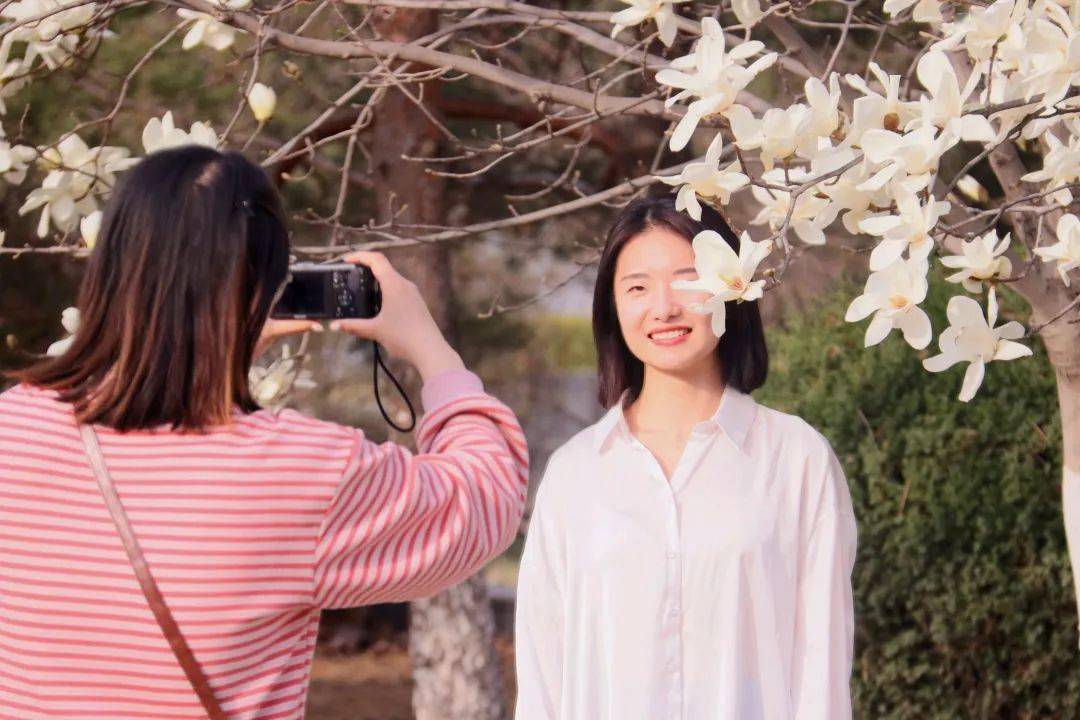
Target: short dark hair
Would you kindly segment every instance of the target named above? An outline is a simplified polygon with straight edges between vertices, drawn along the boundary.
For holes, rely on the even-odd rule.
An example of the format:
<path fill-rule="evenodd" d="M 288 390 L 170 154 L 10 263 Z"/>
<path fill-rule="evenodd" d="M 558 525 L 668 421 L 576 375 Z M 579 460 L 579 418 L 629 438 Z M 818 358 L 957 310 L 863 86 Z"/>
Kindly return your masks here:
<path fill-rule="evenodd" d="M 87 265 L 78 296 L 81 323 L 69 348 L 58 357 L 44 358 L 10 376 L 25 383 L 58 391 L 61 400 L 73 403 L 78 422 L 102 424 L 123 431 L 171 425 L 173 429 L 202 430 L 228 421 L 235 407 L 249 413 L 259 408 L 249 390 L 248 375 L 256 344 L 275 297 L 288 272 L 289 242 L 280 200 L 265 172 L 239 154 L 194 145 L 152 153 L 124 175 L 107 203 L 98 240 Z"/>
<path fill-rule="evenodd" d="M 593 333 L 598 357 L 599 403 L 606 408 L 612 406 L 625 390 L 629 390 L 629 402 L 635 400 L 641 392 L 644 376 L 644 365 L 629 349 L 622 334 L 617 315 L 614 291 L 616 262 L 622 250 L 630 240 L 651 227 L 663 227 L 691 241 L 700 231 L 715 230 L 738 252 L 739 243 L 737 235 L 722 215 L 704 203 L 700 223 L 675 207 L 674 195 L 638 198 L 626 205 L 613 220 L 599 264 L 593 299 Z M 768 371 L 768 355 L 759 308 L 756 302 L 740 302 L 727 302 L 726 331 L 719 341 L 716 352 L 725 384 L 742 392 L 750 392 L 764 384 Z"/>

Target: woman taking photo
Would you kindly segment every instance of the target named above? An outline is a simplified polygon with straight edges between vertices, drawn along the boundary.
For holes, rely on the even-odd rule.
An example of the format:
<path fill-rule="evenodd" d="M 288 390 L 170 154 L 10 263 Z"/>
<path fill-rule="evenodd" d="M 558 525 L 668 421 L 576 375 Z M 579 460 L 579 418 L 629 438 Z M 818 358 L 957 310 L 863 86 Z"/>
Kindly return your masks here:
<path fill-rule="evenodd" d="M 709 293 L 671 288 L 673 282 L 697 278 L 691 240 L 702 230 L 716 231 L 738 252 L 737 236 L 715 209 L 704 207 L 701 223 L 676 210 L 671 197 L 630 202 L 613 222 L 599 266 L 592 310 L 601 404 L 611 409 L 596 423 L 577 434 L 552 455 L 537 495 L 520 570 L 516 627 L 519 720 L 843 720 L 851 716 L 848 683 L 852 656 L 853 618 L 850 578 L 855 550 L 855 525 L 845 478 L 826 440 L 802 420 L 758 405 L 748 393 L 762 385 L 767 375 L 767 354 L 758 307 L 753 303 L 726 303 L 726 330 L 718 340 L 707 316 L 688 309 L 709 299 Z"/>
<path fill-rule="evenodd" d="M 415 287 L 376 253 L 358 253 L 346 259 L 369 265 L 384 291 L 382 309 L 375 319 L 340 321 L 340 329 L 378 342 L 419 370 L 426 413 L 417 427 L 418 455 L 392 443 L 374 444 L 361 431 L 286 412 L 261 411 L 250 395 L 247 379 L 252 358 L 275 336 L 313 328 L 311 321 L 266 322 L 288 270 L 289 246 L 279 199 L 262 171 L 238 154 L 190 146 L 151 155 L 128 173 L 110 200 L 78 297 L 82 324 L 66 352 L 13 374 L 21 383 L 0 395 L 0 718 L 189 718 L 302 719 L 320 609 L 406 600 L 433 594 L 468 576 L 508 545 L 518 528 L 527 476 L 526 442 L 512 411 L 490 396 L 443 338 Z"/>

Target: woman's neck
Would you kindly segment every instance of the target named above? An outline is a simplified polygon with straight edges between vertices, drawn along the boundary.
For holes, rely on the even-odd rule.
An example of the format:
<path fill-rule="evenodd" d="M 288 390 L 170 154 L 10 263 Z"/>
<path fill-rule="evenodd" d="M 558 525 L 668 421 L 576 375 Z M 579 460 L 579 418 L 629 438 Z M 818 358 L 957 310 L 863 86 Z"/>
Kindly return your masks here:
<path fill-rule="evenodd" d="M 628 423 L 633 431 L 686 433 L 697 423 L 712 417 L 718 409 L 724 390 L 724 384 L 717 368 L 711 364 L 699 371 L 681 374 L 669 373 L 646 366 L 641 393 L 626 413 Z"/>

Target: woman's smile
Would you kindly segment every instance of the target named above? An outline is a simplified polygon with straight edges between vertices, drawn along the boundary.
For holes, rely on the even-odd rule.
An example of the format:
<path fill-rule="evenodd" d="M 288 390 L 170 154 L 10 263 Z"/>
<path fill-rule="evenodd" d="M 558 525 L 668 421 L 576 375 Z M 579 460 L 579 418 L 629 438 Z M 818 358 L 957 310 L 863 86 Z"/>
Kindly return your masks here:
<path fill-rule="evenodd" d="M 647 336 L 654 344 L 665 346 L 675 345 L 684 342 L 692 331 L 692 328 L 685 326 L 668 326 L 670 327 L 661 328 L 648 332 Z"/>

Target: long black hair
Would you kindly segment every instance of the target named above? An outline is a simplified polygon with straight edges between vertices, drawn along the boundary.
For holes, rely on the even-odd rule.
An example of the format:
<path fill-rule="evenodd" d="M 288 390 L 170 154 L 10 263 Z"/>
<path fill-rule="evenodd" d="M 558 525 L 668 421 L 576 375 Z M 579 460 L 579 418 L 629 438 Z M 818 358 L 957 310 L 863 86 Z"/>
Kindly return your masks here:
<path fill-rule="evenodd" d="M 599 264 L 593 300 L 593 333 L 598 359 L 599 403 L 606 408 L 614 404 L 625 390 L 629 389 L 628 402 L 635 400 L 641 392 L 644 378 L 644 364 L 629 350 L 619 325 L 614 296 L 615 269 L 618 256 L 629 241 L 649 228 L 660 227 L 673 231 L 690 242 L 700 231 L 711 230 L 719 233 L 737 253 L 740 240 L 723 215 L 704 203 L 700 222 L 675 208 L 675 197 L 671 193 L 657 197 L 638 198 L 626 205 L 613 220 Z M 757 302 L 732 302 L 726 306 L 726 330 L 716 349 L 724 384 L 748 393 L 764 384 L 768 371 L 768 353 Z"/>

